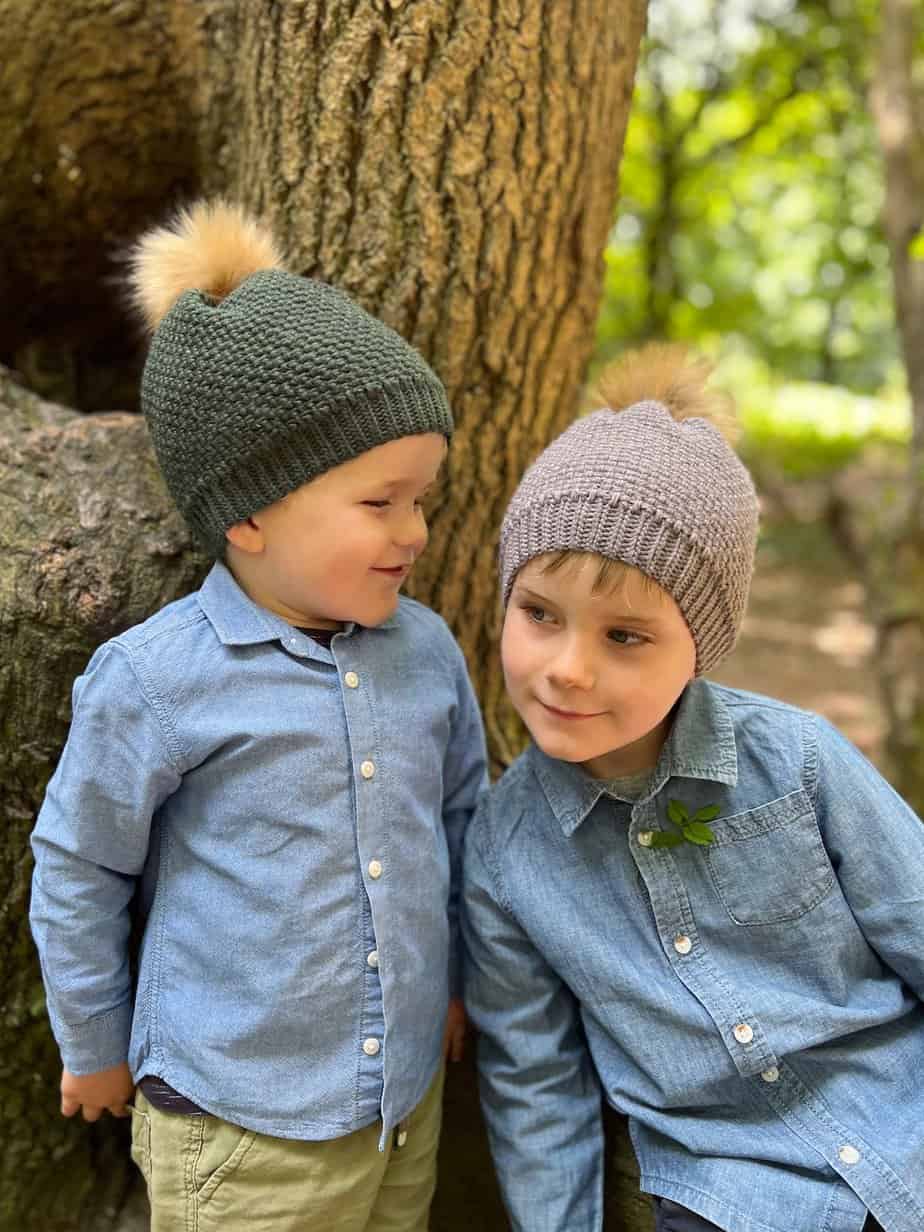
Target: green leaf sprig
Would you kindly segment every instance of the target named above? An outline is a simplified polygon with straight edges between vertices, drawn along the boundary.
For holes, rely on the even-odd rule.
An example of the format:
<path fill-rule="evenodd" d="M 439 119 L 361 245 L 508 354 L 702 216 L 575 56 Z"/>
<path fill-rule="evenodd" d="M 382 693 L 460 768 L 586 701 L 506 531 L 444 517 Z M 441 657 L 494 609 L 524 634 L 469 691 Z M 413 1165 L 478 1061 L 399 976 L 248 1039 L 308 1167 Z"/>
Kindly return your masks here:
<path fill-rule="evenodd" d="M 680 800 L 670 799 L 668 803 L 667 818 L 673 829 L 653 832 L 650 846 L 657 848 L 674 848 L 685 842 L 700 846 L 707 846 L 714 841 L 715 835 L 707 823 L 713 820 L 719 815 L 720 809 L 719 805 L 708 805 L 700 809 L 691 817 L 687 808 Z"/>

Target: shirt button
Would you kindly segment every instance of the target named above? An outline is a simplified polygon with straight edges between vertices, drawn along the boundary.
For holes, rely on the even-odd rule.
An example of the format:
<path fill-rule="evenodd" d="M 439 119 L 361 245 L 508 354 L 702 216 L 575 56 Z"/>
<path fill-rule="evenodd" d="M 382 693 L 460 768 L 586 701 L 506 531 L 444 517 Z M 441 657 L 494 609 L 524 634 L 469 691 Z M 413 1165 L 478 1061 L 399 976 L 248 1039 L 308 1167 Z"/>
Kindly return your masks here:
<path fill-rule="evenodd" d="M 749 1044 L 753 1039 L 753 1031 L 749 1024 L 745 1023 L 740 1023 L 733 1028 L 733 1033 L 737 1041 L 742 1044 Z"/>
<path fill-rule="evenodd" d="M 397 1135 L 396 1144 L 400 1148 L 406 1145 L 408 1135 L 406 1131 L 400 1130 Z"/>
<path fill-rule="evenodd" d="M 359 683 L 359 677 L 354 671 L 347 671 L 344 676 L 344 681 L 349 688 L 354 689 L 358 687 Z"/>
<path fill-rule="evenodd" d="M 379 962 L 377 950 L 374 950 L 369 953 L 366 960 L 369 967 L 373 968 L 377 968 Z"/>
<path fill-rule="evenodd" d="M 381 877 L 383 869 L 381 862 L 377 860 L 372 860 L 368 866 L 368 870 L 369 876 L 373 879 L 377 879 Z"/>
<path fill-rule="evenodd" d="M 777 1082 L 780 1076 L 779 1070 L 776 1066 L 772 1066 L 761 1072 L 761 1078 L 768 1083 L 773 1083 Z"/>
<path fill-rule="evenodd" d="M 378 1054 L 380 1050 L 380 1045 L 377 1039 L 371 1037 L 364 1040 L 362 1047 L 365 1054 L 369 1056 L 374 1056 Z"/>
<path fill-rule="evenodd" d="M 852 1165 L 858 1163 L 861 1157 L 859 1151 L 853 1146 L 849 1144 L 845 1144 L 839 1148 L 838 1155 L 842 1162 Z"/>
<path fill-rule="evenodd" d="M 653 832 L 648 830 L 639 832 L 637 838 L 640 845 L 647 848 L 652 846 Z"/>
<path fill-rule="evenodd" d="M 674 940 L 673 944 L 675 949 L 678 954 L 685 955 L 689 954 L 692 949 L 692 941 L 687 935 L 678 935 Z"/>
<path fill-rule="evenodd" d="M 361 763 L 360 772 L 363 778 L 368 780 L 374 776 L 376 769 L 375 764 L 370 760 L 366 760 Z"/>

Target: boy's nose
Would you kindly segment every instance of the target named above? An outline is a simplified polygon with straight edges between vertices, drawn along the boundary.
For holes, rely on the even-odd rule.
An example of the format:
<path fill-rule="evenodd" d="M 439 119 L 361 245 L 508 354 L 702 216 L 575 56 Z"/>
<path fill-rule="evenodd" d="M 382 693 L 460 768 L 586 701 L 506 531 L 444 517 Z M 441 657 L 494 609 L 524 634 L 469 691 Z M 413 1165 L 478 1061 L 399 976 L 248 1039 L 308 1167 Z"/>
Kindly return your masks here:
<path fill-rule="evenodd" d="M 415 557 L 422 552 L 428 540 L 429 531 L 422 510 L 418 509 L 404 516 L 396 530 L 394 538 L 398 546 L 411 549 Z"/>
<path fill-rule="evenodd" d="M 547 669 L 547 678 L 552 685 L 562 688 L 574 688 L 586 690 L 594 686 L 595 679 L 591 664 L 587 656 L 583 654 L 576 648 L 570 648 L 552 660 Z"/>

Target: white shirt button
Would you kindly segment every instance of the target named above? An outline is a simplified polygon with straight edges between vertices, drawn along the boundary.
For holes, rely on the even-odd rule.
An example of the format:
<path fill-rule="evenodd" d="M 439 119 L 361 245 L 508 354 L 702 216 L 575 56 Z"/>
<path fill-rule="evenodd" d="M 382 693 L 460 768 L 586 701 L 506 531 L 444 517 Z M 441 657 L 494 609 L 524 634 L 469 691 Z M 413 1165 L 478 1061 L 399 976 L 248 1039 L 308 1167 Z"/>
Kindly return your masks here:
<path fill-rule="evenodd" d="M 858 1163 L 861 1157 L 859 1151 L 853 1146 L 849 1144 L 845 1144 L 839 1148 L 838 1155 L 842 1162 L 850 1165 Z"/>
<path fill-rule="evenodd" d="M 397 1135 L 396 1139 L 396 1143 L 399 1148 L 403 1147 L 406 1144 L 408 1135 L 406 1131 L 400 1130 Z"/>
<path fill-rule="evenodd" d="M 349 688 L 354 689 L 358 687 L 359 683 L 359 676 L 353 671 L 347 671 L 344 676 L 344 682 Z"/>
<path fill-rule="evenodd" d="M 375 764 L 370 760 L 366 760 L 361 763 L 360 768 L 360 772 L 363 778 L 368 780 L 372 778 L 376 771 Z"/>
<path fill-rule="evenodd" d="M 773 1083 L 777 1082 L 780 1076 L 779 1070 L 776 1066 L 772 1066 L 761 1072 L 761 1078 L 768 1083 Z"/>
<path fill-rule="evenodd" d="M 383 867 L 380 861 L 374 859 L 369 863 L 368 868 L 369 876 L 373 879 L 381 878 Z"/>
<path fill-rule="evenodd" d="M 685 955 L 689 954 L 692 949 L 692 941 L 687 935 L 678 935 L 674 940 L 673 944 L 675 949 L 678 954 Z"/>
<path fill-rule="evenodd" d="M 366 960 L 369 967 L 374 968 L 378 967 L 379 962 L 377 950 L 373 950 L 368 955 Z"/>
<path fill-rule="evenodd" d="M 364 1040 L 362 1047 L 365 1054 L 369 1056 L 374 1056 L 378 1054 L 380 1050 L 380 1042 L 376 1039 L 371 1037 Z"/>
<path fill-rule="evenodd" d="M 753 1039 L 753 1031 L 749 1024 L 745 1023 L 740 1023 L 733 1028 L 733 1033 L 737 1041 L 742 1044 L 749 1044 Z"/>
<path fill-rule="evenodd" d="M 648 830 L 639 832 L 638 836 L 637 836 L 639 844 L 644 847 L 651 847 L 653 836 L 653 832 Z"/>

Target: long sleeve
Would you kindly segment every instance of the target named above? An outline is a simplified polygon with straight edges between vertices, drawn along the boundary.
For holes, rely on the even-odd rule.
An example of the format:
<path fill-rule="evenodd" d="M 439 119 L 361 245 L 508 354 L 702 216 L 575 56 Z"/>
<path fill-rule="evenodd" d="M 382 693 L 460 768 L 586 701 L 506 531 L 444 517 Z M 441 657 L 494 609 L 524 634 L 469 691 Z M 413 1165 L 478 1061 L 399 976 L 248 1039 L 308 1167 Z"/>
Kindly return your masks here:
<path fill-rule="evenodd" d="M 924 824 L 851 743 L 824 719 L 816 719 L 818 733 L 816 811 L 824 840 L 846 900 L 867 941 L 878 955 L 915 993 L 919 999 L 924 1000 Z"/>
<path fill-rule="evenodd" d="M 478 1059 L 482 1101 L 493 1157 L 514 1232 L 598 1232 L 602 1225 L 602 1182 L 603 1144 L 600 1091 L 573 996 L 530 941 L 502 901 L 491 849 L 479 812 L 466 840 L 464 882 L 465 997 L 467 1010 L 479 1032 Z"/>
<path fill-rule="evenodd" d="M 164 728 L 141 689 L 125 651 L 109 643 L 97 652 L 73 690 L 73 717 L 68 741 L 49 785 L 31 841 L 35 859 L 30 920 L 41 963 L 51 1023 L 65 1066 L 75 1074 L 93 1073 L 125 1061 L 132 1015 L 132 993 L 128 954 L 129 906 L 147 855 L 152 814 L 181 781 L 174 755 L 167 747 Z"/>
<path fill-rule="evenodd" d="M 450 860 L 450 892 L 448 905 L 450 928 L 450 995 L 457 998 L 462 996 L 460 923 L 460 908 L 462 869 L 462 855 L 465 833 L 480 796 L 487 786 L 487 761 L 484 732 L 479 707 L 468 674 L 462 652 L 457 650 L 458 659 L 457 678 L 458 703 L 444 765 L 443 820 Z"/>

